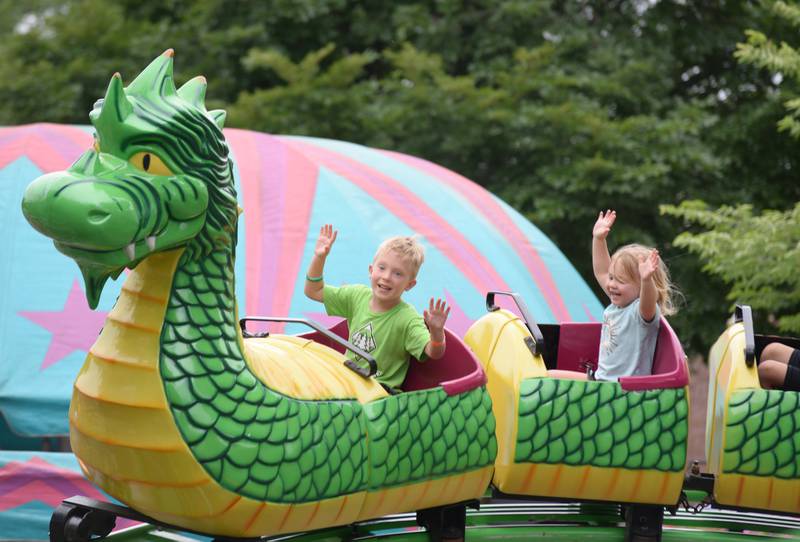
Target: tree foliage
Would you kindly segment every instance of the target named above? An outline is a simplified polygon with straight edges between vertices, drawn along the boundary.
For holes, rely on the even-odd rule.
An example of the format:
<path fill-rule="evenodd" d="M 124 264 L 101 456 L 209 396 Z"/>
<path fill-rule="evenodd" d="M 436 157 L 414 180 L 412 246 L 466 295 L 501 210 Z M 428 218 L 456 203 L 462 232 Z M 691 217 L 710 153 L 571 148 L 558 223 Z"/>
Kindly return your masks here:
<path fill-rule="evenodd" d="M 781 208 L 785 209 L 787 203 L 795 207 L 784 210 L 764 210 L 757 214 L 751 204 L 724 205 L 713 211 L 702 201 L 684 202 L 679 206 L 668 205 L 661 208 L 664 214 L 681 218 L 695 231 L 686 231 L 675 239 L 675 244 L 697 254 L 704 263 L 703 270 L 722 279 L 730 288 L 727 294 L 729 300 L 748 304 L 766 315 L 765 321 L 783 332 L 800 333 L 800 276 L 797 271 L 800 263 L 800 205 L 796 193 L 783 195 L 778 192 Z M 800 139 L 800 99 L 796 98 L 796 83 L 800 81 L 800 52 L 783 40 L 778 44 L 760 31 L 748 29 L 746 42 L 738 44 L 735 56 L 739 62 L 768 70 L 772 80 L 787 83 L 773 90 L 779 100 L 785 100 L 786 113 L 777 123 L 778 130 L 788 133 L 795 140 Z M 773 13 L 795 28 L 800 28 L 800 6 L 776 1 L 771 7 Z M 792 162 L 784 160 L 782 165 L 795 180 L 797 168 Z"/>
<path fill-rule="evenodd" d="M 784 332 L 800 333 L 800 261 L 800 202 L 788 211 L 767 210 L 755 215 L 751 205 L 722 206 L 714 211 L 701 201 L 684 202 L 679 206 L 664 206 L 663 212 L 684 219 L 687 223 L 701 227 L 705 231 L 681 233 L 675 240 L 676 246 L 683 247 L 699 255 L 705 263 L 702 270 L 719 276 L 732 287 L 726 297 L 732 302 L 744 302 L 768 314 L 768 321 Z"/>
<path fill-rule="evenodd" d="M 684 228 L 674 217 L 658 214 L 659 207 L 699 198 L 713 205 L 747 203 L 755 209 L 780 208 L 785 200 L 800 201 L 795 141 L 774 129 L 790 99 L 791 78 L 778 81 L 757 63 L 739 64 L 733 56 L 746 28 L 759 28 L 778 39 L 791 39 L 794 24 L 754 1 L 702 0 L 622 1 L 468 0 L 272 0 L 258 3 L 227 0 L 119 0 L 40 0 L 30 3 L 0 2 L 0 19 L 9 31 L 0 37 L 0 105 L 0 125 L 46 120 L 84 123 L 92 102 L 103 94 L 111 73 L 133 74 L 167 46 L 176 49 L 178 84 L 199 73 L 209 77 L 209 107 L 226 107 L 230 126 L 280 133 L 335 138 L 418 155 L 462 173 L 506 200 L 546 232 L 592 285 L 589 233 L 598 209 L 615 208 L 620 216 L 610 242 L 620 244 L 634 241 L 658 246 L 687 301 L 672 323 L 691 348 L 704 351 L 722 327 L 728 308 L 725 285 L 721 277 L 701 273 L 702 257 L 671 242 Z"/>

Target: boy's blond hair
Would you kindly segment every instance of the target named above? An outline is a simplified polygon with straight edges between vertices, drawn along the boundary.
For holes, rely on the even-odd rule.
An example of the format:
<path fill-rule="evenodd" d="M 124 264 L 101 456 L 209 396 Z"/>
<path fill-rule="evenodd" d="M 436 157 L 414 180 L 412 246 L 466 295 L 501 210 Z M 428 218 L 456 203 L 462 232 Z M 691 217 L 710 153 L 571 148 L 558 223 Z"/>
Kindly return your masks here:
<path fill-rule="evenodd" d="M 609 268 L 614 274 L 626 282 L 631 281 L 640 282 L 639 269 L 639 262 L 642 257 L 647 258 L 654 249 L 638 244 L 629 244 L 618 249 L 612 256 Z M 668 270 L 663 260 L 659 259 L 659 264 L 652 277 L 657 293 L 657 303 L 663 316 L 667 316 L 677 313 L 677 308 L 673 300 L 673 296 L 678 293 L 670 279 Z"/>
<path fill-rule="evenodd" d="M 424 260 L 424 248 L 418 240 L 416 235 L 410 236 L 397 236 L 386 239 L 379 246 L 376 251 L 373 261 L 377 259 L 380 255 L 393 251 L 398 253 L 411 264 L 414 278 L 415 278 Z"/>

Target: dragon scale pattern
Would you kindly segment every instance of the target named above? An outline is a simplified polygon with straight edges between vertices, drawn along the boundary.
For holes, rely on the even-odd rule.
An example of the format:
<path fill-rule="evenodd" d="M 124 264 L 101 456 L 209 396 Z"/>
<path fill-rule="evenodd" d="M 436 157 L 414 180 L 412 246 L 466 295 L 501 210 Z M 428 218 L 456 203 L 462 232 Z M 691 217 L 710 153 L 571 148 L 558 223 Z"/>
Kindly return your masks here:
<path fill-rule="evenodd" d="M 686 461 L 686 439 L 688 432 L 688 404 L 684 388 L 655 390 L 640 392 L 627 392 L 615 384 L 590 381 L 532 378 L 523 381 L 520 386 L 519 417 L 515 460 L 519 462 L 616 467 L 632 469 L 652 469 L 673 473 L 683 469 Z"/>
<path fill-rule="evenodd" d="M 494 419 L 491 409 L 491 400 L 485 386 L 454 396 L 449 396 L 441 389 L 404 393 L 365 405 L 370 437 L 371 490 L 421 480 L 449 475 L 455 472 L 464 472 L 494 464 L 497 448 Z"/>
<path fill-rule="evenodd" d="M 774 477 L 784 479 L 800 479 L 800 393 L 775 390 L 749 389 L 734 392 L 729 400 L 725 436 L 725 447 L 723 459 L 723 472 L 736 474 Z"/>
<path fill-rule="evenodd" d="M 355 401 L 309 401 L 293 400 L 270 389 L 255 377 L 245 363 L 237 338 L 232 293 L 233 263 L 229 253 L 216 252 L 204 260 L 185 263 L 177 270 L 162 334 L 161 372 L 168 402 L 181 433 L 198 461 L 225 488 L 248 497 L 275 502 L 306 502 L 358 491 L 365 487 L 366 477 L 363 460 L 366 456 L 362 407 Z"/>
<path fill-rule="evenodd" d="M 177 270 L 163 328 L 160 370 L 168 403 L 183 438 L 204 469 L 226 489 L 251 498 L 284 503 L 309 502 L 368 489 L 377 490 L 486 467 L 493 463 L 497 448 L 490 398 L 484 387 L 451 397 L 440 389 L 400 394 L 362 405 L 354 400 L 296 400 L 271 389 L 255 377 L 243 359 L 235 325 L 232 260 L 226 252 L 218 251 L 198 262 L 184 260 Z"/>

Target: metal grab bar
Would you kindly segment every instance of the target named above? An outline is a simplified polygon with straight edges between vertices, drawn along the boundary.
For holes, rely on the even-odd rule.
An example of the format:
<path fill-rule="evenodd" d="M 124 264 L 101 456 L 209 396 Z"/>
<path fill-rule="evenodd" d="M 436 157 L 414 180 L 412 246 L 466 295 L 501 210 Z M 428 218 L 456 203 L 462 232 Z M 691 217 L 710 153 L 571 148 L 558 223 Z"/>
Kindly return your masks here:
<path fill-rule="evenodd" d="M 377 372 L 377 363 L 373 356 L 339 336 L 331 332 L 312 320 L 300 318 L 254 316 L 240 319 L 239 324 L 244 336 L 248 336 L 249 334 L 246 329 L 246 321 L 278 322 L 304 324 L 318 332 L 346 349 L 351 351 L 366 361 L 369 365 L 369 370 L 365 369 L 349 358 L 343 364 L 364 378 L 368 378 Z"/>
<path fill-rule="evenodd" d="M 751 307 L 747 305 L 739 305 L 737 304 L 735 308 L 734 317 L 734 322 L 741 322 L 744 324 L 745 334 L 745 360 L 748 367 L 752 367 L 755 362 L 755 347 L 754 330 Z"/>
<path fill-rule="evenodd" d="M 508 295 L 514 300 L 521 314 L 523 321 L 533 337 L 533 345 L 526 341 L 528 347 L 534 355 L 541 355 L 544 350 L 544 339 L 540 329 L 528 309 L 524 301 L 520 295 L 514 292 L 494 291 L 488 291 L 486 298 L 486 307 L 489 312 L 493 312 L 501 308 L 494 303 L 495 295 Z"/>

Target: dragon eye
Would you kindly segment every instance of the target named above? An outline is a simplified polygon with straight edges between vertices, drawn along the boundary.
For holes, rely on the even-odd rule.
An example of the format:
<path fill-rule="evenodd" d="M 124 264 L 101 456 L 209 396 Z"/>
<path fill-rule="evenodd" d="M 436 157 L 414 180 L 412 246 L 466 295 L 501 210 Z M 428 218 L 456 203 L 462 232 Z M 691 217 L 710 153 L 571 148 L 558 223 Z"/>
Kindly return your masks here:
<path fill-rule="evenodd" d="M 167 176 L 173 176 L 172 172 L 157 155 L 150 152 L 138 152 L 129 158 L 129 162 L 135 167 L 152 175 Z"/>

